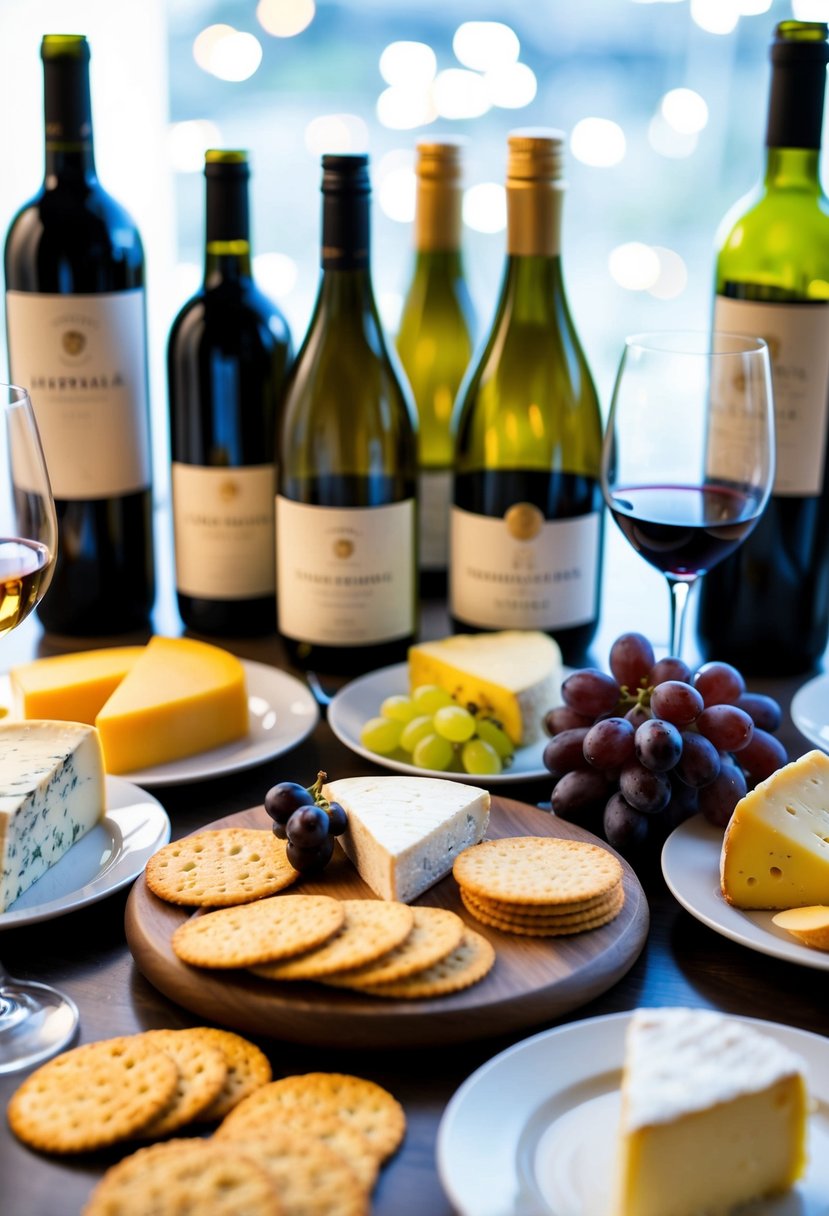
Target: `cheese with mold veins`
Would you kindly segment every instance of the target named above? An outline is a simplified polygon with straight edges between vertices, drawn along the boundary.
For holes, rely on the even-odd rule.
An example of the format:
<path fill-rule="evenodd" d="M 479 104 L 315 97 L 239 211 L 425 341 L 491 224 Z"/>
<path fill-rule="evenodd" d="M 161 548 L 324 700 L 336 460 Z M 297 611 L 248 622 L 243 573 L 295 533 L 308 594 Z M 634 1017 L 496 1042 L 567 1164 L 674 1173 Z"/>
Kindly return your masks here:
<path fill-rule="evenodd" d="M 561 674 L 561 653 L 555 641 L 544 633 L 533 631 L 505 631 L 491 634 L 458 634 L 439 641 L 427 642 L 411 647 L 408 653 L 409 680 L 412 689 L 425 684 L 436 684 L 448 691 L 463 705 L 472 703 L 481 711 L 497 719 L 514 744 L 524 746 L 541 738 L 543 714 L 555 703 Z"/>
<path fill-rule="evenodd" d="M 760 783 L 738 803 L 724 835 L 720 866 L 722 892 L 729 903 L 744 909 L 780 909 L 829 903 L 829 756 L 817 749 L 782 768 Z"/>
<path fill-rule="evenodd" d="M 486 790 L 454 781 L 422 777 L 355 777 L 336 780 L 324 786 L 323 793 L 328 800 L 340 802 L 348 814 L 348 829 L 338 840 L 368 886 L 383 899 L 410 902 L 449 873 L 458 854 L 483 840 L 489 818 L 490 796 Z"/>
<path fill-rule="evenodd" d="M 105 796 L 103 761 L 97 731 L 88 725 L 48 721 L 0 722 L 0 912 L 5 910 L 103 817 Z"/>
<path fill-rule="evenodd" d="M 64 720 L 94 724 L 96 716 L 112 693 L 143 652 L 144 646 L 126 646 L 45 657 L 11 669 L 10 678 L 16 712 L 25 718 Z"/>
<path fill-rule="evenodd" d="M 742 1203 L 787 1191 L 804 1172 L 808 1101 L 801 1059 L 775 1040 L 750 1027 L 709 1010 L 657 1009 L 635 1011 L 628 1029 L 622 1085 L 622 1114 L 614 1216 L 725 1216 Z"/>

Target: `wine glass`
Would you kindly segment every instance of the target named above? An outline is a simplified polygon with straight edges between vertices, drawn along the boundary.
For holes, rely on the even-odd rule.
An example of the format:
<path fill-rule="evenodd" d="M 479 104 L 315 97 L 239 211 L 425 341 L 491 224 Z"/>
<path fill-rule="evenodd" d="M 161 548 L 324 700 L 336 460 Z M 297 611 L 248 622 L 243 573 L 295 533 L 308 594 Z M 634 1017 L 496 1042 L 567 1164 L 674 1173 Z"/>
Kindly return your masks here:
<path fill-rule="evenodd" d="M 26 619 L 46 592 L 53 573 L 57 543 L 57 525 L 55 507 L 31 403 L 25 389 L 2 385 L 0 391 L 2 422 L 0 429 L 0 636 L 8 633 Z M 77 1007 L 69 998 L 47 985 L 15 979 L 0 965 L 0 1074 L 27 1067 L 59 1051 L 73 1036 L 78 1020 Z"/>
<path fill-rule="evenodd" d="M 688 595 L 699 577 L 737 548 L 757 523 L 770 494 L 774 469 L 774 427 L 770 365 L 767 346 L 763 339 L 724 333 L 656 332 L 627 337 L 616 381 L 604 440 L 601 488 L 612 515 L 634 549 L 666 576 L 671 594 L 670 655 L 680 656 Z"/>

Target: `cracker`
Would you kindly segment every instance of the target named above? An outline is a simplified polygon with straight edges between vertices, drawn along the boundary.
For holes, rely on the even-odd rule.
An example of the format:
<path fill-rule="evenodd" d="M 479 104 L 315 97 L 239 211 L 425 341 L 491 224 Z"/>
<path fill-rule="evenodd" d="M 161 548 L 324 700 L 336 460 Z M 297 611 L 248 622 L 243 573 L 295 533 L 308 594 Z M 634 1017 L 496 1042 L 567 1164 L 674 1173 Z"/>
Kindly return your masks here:
<path fill-rule="evenodd" d="M 481 922 L 502 932 L 521 936 L 548 937 L 567 936 L 602 927 L 616 918 L 622 909 L 624 898 L 623 893 L 616 903 L 605 910 L 590 917 L 549 919 L 538 917 L 534 921 L 518 921 L 500 918 L 478 909 L 470 903 L 468 898 L 462 890 L 461 897 L 468 911 Z"/>
<path fill-rule="evenodd" d="M 481 899 L 465 889 L 461 889 L 461 897 L 468 910 L 488 916 L 501 920 L 537 928 L 547 924 L 565 926 L 595 919 L 612 909 L 619 910 L 624 902 L 624 890 L 620 883 L 608 896 L 586 910 L 572 911 L 569 905 L 534 906 L 529 914 L 520 909 L 520 905 L 501 905 L 497 901 Z"/>
<path fill-rule="evenodd" d="M 358 1180 L 346 1161 L 334 1150 L 320 1141 L 293 1133 L 288 1128 L 272 1127 L 258 1136 L 232 1141 L 232 1147 L 242 1157 L 253 1161 L 266 1172 L 276 1190 L 284 1210 L 292 1216 L 370 1216 L 370 1193 Z"/>
<path fill-rule="evenodd" d="M 466 850 L 455 859 L 453 873 L 459 885 L 474 894 L 522 905 L 545 905 L 568 904 L 602 896 L 618 883 L 623 873 L 620 863 L 607 849 L 584 842 L 546 837 L 516 837 L 480 843 Z"/>
<path fill-rule="evenodd" d="M 359 991 L 367 990 L 377 984 L 396 981 L 423 970 L 446 957 L 462 940 L 465 926 L 461 918 L 449 910 L 424 906 L 412 907 L 414 919 L 412 931 L 403 943 L 375 962 L 364 967 L 324 977 L 323 982 L 330 986 L 343 987 Z"/>
<path fill-rule="evenodd" d="M 341 901 L 345 914 L 343 925 L 332 938 L 312 952 L 287 961 L 262 965 L 252 970 L 262 978 L 276 980 L 304 980 L 320 978 L 333 973 L 348 971 L 375 961 L 403 942 L 408 936 L 414 924 L 413 910 L 406 904 L 392 901 L 355 899 Z"/>
<path fill-rule="evenodd" d="M 379 1159 L 383 1160 L 397 1149 L 405 1131 L 405 1117 L 402 1107 L 386 1090 L 371 1081 L 340 1073 L 310 1073 L 283 1078 L 263 1087 L 246 1099 L 229 1115 L 225 1123 L 231 1126 L 249 1118 L 252 1111 L 268 1110 L 274 1113 L 274 1118 L 291 1120 L 295 1111 L 309 1111 L 335 1115 L 364 1136 Z"/>
<path fill-rule="evenodd" d="M 179 1074 L 176 1091 L 172 1102 L 165 1111 L 140 1130 L 141 1138 L 156 1138 L 181 1128 L 202 1112 L 220 1093 L 228 1071 L 223 1053 L 216 1047 L 208 1044 L 199 1036 L 197 1031 L 161 1029 L 146 1032 L 136 1037 L 168 1055 L 176 1065 Z"/>
<path fill-rule="evenodd" d="M 208 1141 L 179 1139 L 143 1148 L 109 1169 L 96 1187 L 83 1210 L 82 1216 L 206 1216 L 283 1216 L 285 1211 L 269 1173 L 251 1158 L 238 1156 L 234 1151 Z"/>
<path fill-rule="evenodd" d="M 150 890 L 160 898 L 179 905 L 216 907 L 242 904 L 275 894 L 295 882 L 299 876 L 287 859 L 285 842 L 276 838 L 270 830 L 229 828 L 203 831 L 166 845 L 152 856 L 146 866 L 146 882 Z"/>
<path fill-rule="evenodd" d="M 298 895 L 273 897 L 237 907 L 226 908 L 191 918 L 176 930 L 171 940 L 173 950 L 185 963 L 208 968 L 246 967 L 293 956 L 315 948 L 337 932 L 344 920 L 344 912 L 340 902 L 327 896 Z"/>
<path fill-rule="evenodd" d="M 606 908 L 613 898 L 617 898 L 622 886 L 622 879 L 602 895 L 589 900 L 550 904 L 521 904 L 472 893 L 468 888 L 462 888 L 471 899 L 483 908 L 489 910 L 494 914 L 531 920 L 538 916 L 548 916 L 553 914 L 572 915 L 580 915 L 593 914 Z"/>
<path fill-rule="evenodd" d="M 241 1036 L 226 1030 L 209 1027 L 199 1027 L 191 1029 L 190 1034 L 210 1046 L 219 1049 L 224 1058 L 227 1070 L 225 1081 L 216 1098 L 196 1116 L 198 1122 L 205 1122 L 223 1119 L 233 1108 L 247 1096 L 272 1079 L 271 1065 L 266 1055 L 255 1045 Z"/>
<path fill-rule="evenodd" d="M 172 1059 L 137 1036 L 124 1036 L 81 1046 L 63 1054 L 43 1065 L 27 1078 L 14 1094 L 8 1106 L 8 1119 L 13 1132 L 29 1146 L 44 1151 L 58 1153 L 82 1152 L 103 1147 L 135 1134 L 169 1105 L 176 1091 L 178 1071 Z"/>
<path fill-rule="evenodd" d="M 374 986 L 366 990 L 371 996 L 408 999 L 422 999 L 446 995 L 465 989 L 480 981 L 491 969 L 495 961 L 495 951 L 489 941 L 473 930 L 467 928 L 461 943 L 444 959 L 421 972 L 399 981 Z"/>

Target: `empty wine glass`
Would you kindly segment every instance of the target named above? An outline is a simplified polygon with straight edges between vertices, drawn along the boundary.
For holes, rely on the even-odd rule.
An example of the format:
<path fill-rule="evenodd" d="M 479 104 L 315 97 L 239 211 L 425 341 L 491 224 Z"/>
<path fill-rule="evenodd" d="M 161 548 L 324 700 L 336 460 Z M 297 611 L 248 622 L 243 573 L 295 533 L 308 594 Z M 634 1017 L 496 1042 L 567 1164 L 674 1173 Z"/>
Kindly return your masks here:
<path fill-rule="evenodd" d="M 603 448 L 602 490 L 609 509 L 628 541 L 645 560 L 665 574 L 671 593 L 670 654 L 680 656 L 687 598 L 696 580 L 735 549 L 753 529 L 768 500 L 774 473 L 774 429 L 770 365 L 767 346 L 762 339 L 722 333 L 667 332 L 639 334 L 627 339 L 616 380 Z"/>
<path fill-rule="evenodd" d="M 3 414 L 0 429 L 0 637 L 24 622 L 49 587 L 56 557 L 57 527 L 54 503 L 30 399 L 23 388 L 0 385 L 0 410 Z M 0 964 L 0 1074 L 28 1067 L 60 1050 L 73 1036 L 78 1020 L 78 1008 L 67 996 L 44 984 L 12 978 Z"/>

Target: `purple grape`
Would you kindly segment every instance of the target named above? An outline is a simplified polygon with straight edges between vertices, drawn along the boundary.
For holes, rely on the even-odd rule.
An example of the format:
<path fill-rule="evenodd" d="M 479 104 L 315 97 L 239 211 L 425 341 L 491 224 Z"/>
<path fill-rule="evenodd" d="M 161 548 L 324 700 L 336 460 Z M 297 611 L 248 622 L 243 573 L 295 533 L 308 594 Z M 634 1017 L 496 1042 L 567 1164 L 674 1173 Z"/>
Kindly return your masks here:
<path fill-rule="evenodd" d="M 597 669 L 586 668 L 573 673 L 563 682 L 561 694 L 566 705 L 580 713 L 594 716 L 615 709 L 620 695 L 620 689 L 613 677 Z"/>
<path fill-rule="evenodd" d="M 645 722 L 650 720 L 653 716 L 650 710 L 641 704 L 636 704 L 624 714 L 625 718 L 633 725 L 634 729 L 636 729 Z"/>
<path fill-rule="evenodd" d="M 698 691 L 690 685 L 682 681 L 670 680 L 659 684 L 654 690 L 651 696 L 651 709 L 654 717 L 663 719 L 680 728 L 690 726 L 704 710 L 703 698 Z"/>
<path fill-rule="evenodd" d="M 757 781 L 764 780 L 789 762 L 785 747 L 780 740 L 763 729 L 755 728 L 752 738 L 746 747 L 739 751 L 739 764 Z"/>
<path fill-rule="evenodd" d="M 651 643 L 644 635 L 634 632 L 629 632 L 619 636 L 612 645 L 609 658 L 610 671 L 620 685 L 625 685 L 630 691 L 646 686 L 648 675 L 654 663 L 654 653 Z"/>
<path fill-rule="evenodd" d="M 778 702 L 771 697 L 761 694 L 747 692 L 742 694 L 735 703 L 746 712 L 747 712 L 754 722 L 755 726 L 767 732 L 774 732 L 779 729 L 782 719 L 782 711 Z"/>
<path fill-rule="evenodd" d="M 620 790 L 626 801 L 634 808 L 646 814 L 657 814 L 667 806 L 671 796 L 671 782 L 664 772 L 657 772 L 642 766 L 638 761 L 632 760 L 622 769 L 619 779 Z"/>
<path fill-rule="evenodd" d="M 649 817 L 631 807 L 620 793 L 616 791 L 608 801 L 603 814 L 603 827 L 605 838 L 610 845 L 625 854 L 635 852 L 643 847 L 647 839 L 649 830 Z"/>
<path fill-rule="evenodd" d="M 745 711 L 732 704 L 717 703 L 705 709 L 696 722 L 698 731 L 712 742 L 719 751 L 734 752 L 740 751 L 748 745 L 754 733 L 754 723 Z"/>
<path fill-rule="evenodd" d="M 734 704 L 745 691 L 745 682 L 742 676 L 734 667 L 727 663 L 716 661 L 704 664 L 697 672 L 694 678 L 694 686 L 701 695 L 706 707 L 721 704 Z"/>
<path fill-rule="evenodd" d="M 587 727 L 581 727 L 563 731 L 553 737 L 545 746 L 542 759 L 545 767 L 551 772 L 565 774 L 573 770 L 587 768 L 588 764 L 583 751 L 584 741 L 588 733 Z"/>
<path fill-rule="evenodd" d="M 692 674 L 690 668 L 681 659 L 671 656 L 659 660 L 652 668 L 648 677 L 649 685 L 656 686 L 667 681 L 678 681 L 690 684 L 692 680 Z"/>
<path fill-rule="evenodd" d="M 606 801 L 608 792 L 608 783 L 604 776 L 595 769 L 588 769 L 569 771 L 556 784 L 553 790 L 551 800 L 553 812 L 560 817 L 567 819 L 598 808 Z"/>
<path fill-rule="evenodd" d="M 543 721 L 544 730 L 549 736 L 554 736 L 566 730 L 582 727 L 589 727 L 593 721 L 593 716 L 579 713 L 566 705 L 554 708 L 547 713 Z"/>
<path fill-rule="evenodd" d="M 335 837 L 342 835 L 348 825 L 347 814 L 342 805 L 337 802 L 330 802 L 327 807 L 328 815 L 328 830 L 329 834 Z"/>
<path fill-rule="evenodd" d="M 682 753 L 682 738 L 678 729 L 669 722 L 656 718 L 642 724 L 635 732 L 635 754 L 640 764 L 654 772 L 665 772 L 677 766 Z"/>
<path fill-rule="evenodd" d="M 672 773 L 671 778 L 672 790 L 671 799 L 660 820 L 665 820 L 665 836 L 669 835 L 676 827 L 698 812 L 699 808 L 698 797 L 698 791 L 683 783 Z"/>
<path fill-rule="evenodd" d="M 301 873 L 306 874 L 313 873 L 325 867 L 332 855 L 334 847 L 334 838 L 327 834 L 319 847 L 307 849 L 301 848 L 289 842 L 286 851 L 286 855 L 290 865 Z"/>
<path fill-rule="evenodd" d="M 583 744 L 583 754 L 591 765 L 601 770 L 611 770 L 619 768 L 634 756 L 634 729 L 631 723 L 624 718 L 609 717 L 595 723 L 586 733 Z"/>
<path fill-rule="evenodd" d="M 291 815 L 286 826 L 287 840 L 297 848 L 304 850 L 318 849 L 329 834 L 328 828 L 329 820 L 325 811 L 321 806 L 314 805 L 300 807 Z"/>
<path fill-rule="evenodd" d="M 275 822 L 284 825 L 295 811 L 302 806 L 314 805 L 314 798 L 308 789 L 294 782 L 281 782 L 268 790 L 265 796 L 264 803 L 265 810 Z"/>
<path fill-rule="evenodd" d="M 746 795 L 747 787 L 745 777 L 741 769 L 735 763 L 723 762 L 720 773 L 714 781 L 699 791 L 699 808 L 709 822 L 720 828 L 726 827 L 737 804 Z"/>
<path fill-rule="evenodd" d="M 682 755 L 676 767 L 676 773 L 685 786 L 699 789 L 711 783 L 719 774 L 721 766 L 720 754 L 711 742 L 702 735 L 689 731 L 682 733 L 683 750 Z"/>
<path fill-rule="evenodd" d="M 287 830 L 286 825 L 276 822 L 274 822 L 272 826 L 272 831 L 275 837 L 282 840 L 287 840 Z"/>

